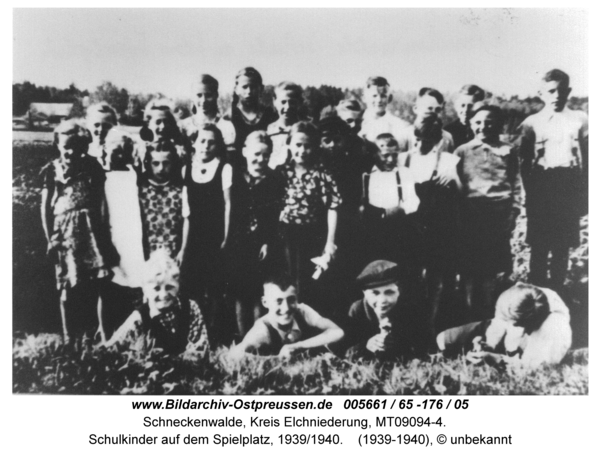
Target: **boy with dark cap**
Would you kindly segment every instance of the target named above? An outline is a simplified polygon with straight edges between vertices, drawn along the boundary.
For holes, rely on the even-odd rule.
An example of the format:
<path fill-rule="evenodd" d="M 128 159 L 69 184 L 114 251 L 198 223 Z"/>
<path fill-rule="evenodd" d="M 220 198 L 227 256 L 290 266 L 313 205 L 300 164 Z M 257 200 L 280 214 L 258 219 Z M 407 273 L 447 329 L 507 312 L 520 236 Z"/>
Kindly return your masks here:
<path fill-rule="evenodd" d="M 402 273 L 397 264 L 384 260 L 377 260 L 367 265 L 357 279 L 363 291 L 363 299 L 354 302 L 349 310 L 345 331 L 346 335 L 345 346 L 350 348 L 350 352 L 364 357 L 386 359 L 408 358 L 414 354 L 414 347 L 408 330 L 408 311 L 405 298 L 405 288 L 406 274 Z"/>

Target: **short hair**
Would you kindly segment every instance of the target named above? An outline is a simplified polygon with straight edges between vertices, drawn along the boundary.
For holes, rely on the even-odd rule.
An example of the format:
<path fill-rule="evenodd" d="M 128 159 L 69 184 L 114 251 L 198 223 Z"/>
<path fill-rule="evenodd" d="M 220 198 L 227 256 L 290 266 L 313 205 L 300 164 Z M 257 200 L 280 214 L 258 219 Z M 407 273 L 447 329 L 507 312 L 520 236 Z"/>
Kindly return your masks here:
<path fill-rule="evenodd" d="M 431 116 L 425 118 L 420 126 L 415 128 L 415 137 L 419 139 L 425 139 L 434 141 L 439 142 L 442 138 L 442 134 L 443 128 L 442 121 L 436 116 Z"/>
<path fill-rule="evenodd" d="M 292 277 L 288 273 L 284 272 L 278 272 L 280 273 L 275 273 L 269 276 L 265 279 L 263 283 L 263 287 L 270 284 L 275 285 L 283 291 L 287 290 L 291 287 L 295 287 L 296 285 Z"/>
<path fill-rule="evenodd" d="M 425 87 L 424 87 L 419 90 L 418 94 L 418 98 L 421 98 L 425 96 L 430 96 L 436 99 L 436 101 L 440 104 L 444 104 L 445 100 L 444 101 L 444 96 L 437 90 L 433 88 Z"/>
<path fill-rule="evenodd" d="M 541 289 L 533 285 L 519 282 L 512 287 L 502 293 L 499 297 L 496 304 L 495 318 L 512 323 L 519 326 L 536 327 L 546 318 L 550 311 L 548 299 Z"/>
<path fill-rule="evenodd" d="M 495 105 L 483 105 L 476 109 L 473 113 L 471 117 L 471 120 L 477 114 L 482 111 L 486 111 L 490 113 L 495 117 L 497 118 L 498 122 L 504 122 L 504 113 L 500 107 Z"/>
<path fill-rule="evenodd" d="M 366 84 L 366 88 L 368 88 L 372 86 L 379 87 L 389 87 L 390 85 L 387 80 L 387 79 L 381 76 L 372 76 L 367 79 Z"/>
<path fill-rule="evenodd" d="M 396 138 L 390 133 L 380 133 L 375 139 L 376 143 L 378 141 L 386 141 L 386 146 L 388 147 L 399 148 L 399 144 Z"/>
<path fill-rule="evenodd" d="M 287 92 L 291 92 L 292 97 L 300 101 L 304 100 L 303 99 L 303 90 L 301 86 L 292 82 L 287 81 L 283 81 L 277 85 L 274 89 L 274 95 L 276 99 L 276 94 L 278 90 Z"/>
<path fill-rule="evenodd" d="M 255 143 L 266 145 L 271 151 L 273 147 L 273 143 L 271 137 L 265 132 L 267 131 L 259 130 L 251 133 L 247 136 L 243 146 L 245 147 L 250 144 Z"/>
<path fill-rule="evenodd" d="M 363 109 L 361 105 L 357 100 L 353 99 L 351 100 L 343 100 L 339 102 L 335 110 L 339 113 L 338 114 L 343 111 L 348 111 L 355 112 L 361 114 L 362 114 L 364 110 Z"/>
<path fill-rule="evenodd" d="M 180 271 L 176 261 L 172 259 L 167 250 L 163 248 L 159 248 L 151 253 L 148 260 L 144 264 L 142 272 L 142 275 L 144 283 L 152 282 L 153 283 L 162 282 L 169 279 L 179 281 Z"/>
<path fill-rule="evenodd" d="M 122 143 L 124 147 L 123 150 L 127 156 L 129 162 L 133 163 L 135 157 L 136 149 L 136 144 L 132 136 L 127 132 L 119 128 L 112 128 L 107 134 L 105 141 L 105 145 L 107 153 L 114 144 Z"/>
<path fill-rule="evenodd" d="M 559 82 L 560 85 L 568 88 L 570 85 L 570 78 L 568 74 L 563 71 L 559 69 L 552 69 L 545 74 L 541 79 L 546 82 L 555 81 Z"/>
<path fill-rule="evenodd" d="M 484 90 L 478 86 L 471 84 L 464 85 L 459 91 L 459 94 L 467 95 L 473 97 L 473 102 L 480 102 L 484 100 L 486 94 Z"/>
<path fill-rule="evenodd" d="M 93 114 L 98 114 L 103 115 L 109 117 L 110 122 L 115 125 L 117 124 L 117 115 L 115 110 L 107 102 L 103 101 L 98 103 L 90 105 L 86 110 L 86 118 L 91 116 Z"/>
<path fill-rule="evenodd" d="M 289 131 L 288 136 L 286 142 L 288 145 L 291 143 L 291 139 L 294 134 L 301 133 L 306 134 L 312 142 L 313 141 L 316 145 L 320 140 L 320 136 L 319 131 L 315 125 L 310 122 L 306 121 L 301 121 L 294 124 Z"/>
<path fill-rule="evenodd" d="M 332 115 L 321 118 L 318 123 L 318 128 L 321 135 L 325 135 L 326 133 L 343 136 L 348 135 L 351 131 L 351 129 L 347 122 L 346 122 L 336 115 Z"/>
<path fill-rule="evenodd" d="M 211 90 L 218 92 L 219 88 L 219 84 L 216 78 L 208 74 L 201 74 L 199 78 L 194 86 L 194 91 L 197 92 L 201 86 L 207 86 Z M 194 96 L 197 94 L 195 92 Z"/>

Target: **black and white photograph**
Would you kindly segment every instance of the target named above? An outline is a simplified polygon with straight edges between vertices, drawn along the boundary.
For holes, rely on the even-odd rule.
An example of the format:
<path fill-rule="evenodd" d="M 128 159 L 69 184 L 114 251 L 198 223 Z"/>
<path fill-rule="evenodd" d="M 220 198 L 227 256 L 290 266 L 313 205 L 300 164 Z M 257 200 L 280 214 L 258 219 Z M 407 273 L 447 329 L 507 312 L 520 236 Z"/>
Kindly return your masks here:
<path fill-rule="evenodd" d="M 250 9 L 17 8 L 12 11 L 12 395 L 375 395 L 384 397 L 400 395 L 588 395 L 589 302 L 588 297 L 588 10 L 572 8 Z"/>

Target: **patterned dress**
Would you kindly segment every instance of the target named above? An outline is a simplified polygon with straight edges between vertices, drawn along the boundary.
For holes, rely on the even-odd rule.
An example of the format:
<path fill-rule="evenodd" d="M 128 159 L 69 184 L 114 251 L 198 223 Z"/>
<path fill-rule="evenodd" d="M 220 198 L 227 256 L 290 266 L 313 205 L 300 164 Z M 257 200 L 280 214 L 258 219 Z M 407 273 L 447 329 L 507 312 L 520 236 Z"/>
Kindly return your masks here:
<path fill-rule="evenodd" d="M 181 247 L 183 226 L 182 205 L 182 187 L 170 182 L 161 185 L 147 179 L 140 186 L 140 204 L 142 212 L 144 239 L 144 252 L 146 259 L 154 251 L 160 248 L 166 249 L 173 258 L 177 255 Z"/>
<path fill-rule="evenodd" d="M 56 254 L 56 270 L 57 286 L 59 290 L 70 289 L 85 281 L 105 277 L 111 275 L 105 259 L 109 246 L 107 242 L 107 230 L 104 230 L 101 221 L 100 212 L 105 176 L 100 164 L 93 158 L 85 156 L 73 169 L 66 170 L 58 158 L 42 169 L 43 187 L 49 192 L 50 204 L 53 214 L 53 224 L 50 241 Z"/>

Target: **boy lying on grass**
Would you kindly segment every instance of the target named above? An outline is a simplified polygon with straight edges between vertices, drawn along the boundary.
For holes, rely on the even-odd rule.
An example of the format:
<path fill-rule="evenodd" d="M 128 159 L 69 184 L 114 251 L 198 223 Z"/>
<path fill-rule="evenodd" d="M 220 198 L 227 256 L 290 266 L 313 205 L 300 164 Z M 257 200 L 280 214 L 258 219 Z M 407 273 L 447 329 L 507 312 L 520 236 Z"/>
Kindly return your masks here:
<path fill-rule="evenodd" d="M 256 321 L 251 330 L 247 333 L 242 342 L 230 351 L 231 359 L 240 359 L 247 353 L 252 353 L 264 356 L 275 355 L 288 358 L 304 350 L 322 348 L 339 341 L 343 338 L 344 332 L 332 321 L 321 316 L 309 306 L 297 303 L 297 293 L 290 276 L 281 274 L 268 279 L 264 282 L 262 302 L 268 313 Z"/>
<path fill-rule="evenodd" d="M 446 354 L 455 354 L 461 351 L 468 351 L 467 358 L 474 362 L 487 361 L 493 363 L 505 361 L 515 365 L 527 368 L 536 368 L 544 364 L 559 364 L 571 346 L 572 338 L 569 310 L 557 293 L 551 290 L 519 282 L 500 295 L 496 304 L 494 319 L 472 323 L 443 331 L 437 337 L 438 348 Z"/>

